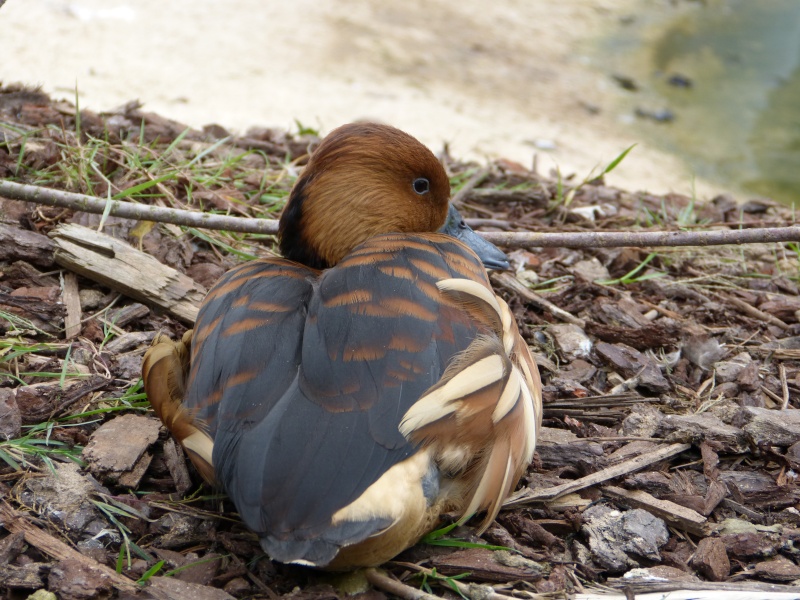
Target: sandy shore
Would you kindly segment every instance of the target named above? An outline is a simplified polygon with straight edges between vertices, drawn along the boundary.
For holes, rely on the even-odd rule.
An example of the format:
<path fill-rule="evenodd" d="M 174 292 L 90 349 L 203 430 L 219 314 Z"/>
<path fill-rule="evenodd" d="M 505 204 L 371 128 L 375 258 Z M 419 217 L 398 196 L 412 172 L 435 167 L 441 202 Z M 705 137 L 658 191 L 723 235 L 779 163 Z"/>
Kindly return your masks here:
<path fill-rule="evenodd" d="M 344 122 L 370 117 L 404 128 L 438 151 L 446 141 L 456 156 L 509 158 L 530 166 L 535 153 L 541 173 L 554 168 L 583 177 L 595 166 L 605 165 L 632 143 L 640 144 L 608 180 L 627 189 L 690 193 L 693 177 L 680 162 L 627 133 L 614 109 L 620 92 L 605 71 L 592 64 L 592 44 L 636 8 L 636 0 L 503 0 L 492 3 L 478 1 L 410 0 L 401 6 L 374 0 L 321 3 L 305 0 L 286 2 L 184 0 L 9 0 L 0 11 L 3 44 L 0 81 L 38 84 L 53 95 L 74 99 L 76 84 L 81 107 L 108 110 L 136 98 L 149 109 L 194 126 L 215 122 L 238 131 L 254 125 L 294 128 L 296 120 L 325 132 Z M 714 187 L 697 181 L 699 195 L 712 195 Z"/>

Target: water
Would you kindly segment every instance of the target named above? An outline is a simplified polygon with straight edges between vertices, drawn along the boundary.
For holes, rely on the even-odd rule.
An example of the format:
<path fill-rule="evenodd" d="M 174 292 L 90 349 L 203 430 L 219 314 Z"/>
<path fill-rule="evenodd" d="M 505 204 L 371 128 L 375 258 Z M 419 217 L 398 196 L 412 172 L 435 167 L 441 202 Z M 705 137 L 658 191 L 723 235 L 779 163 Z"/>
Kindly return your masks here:
<path fill-rule="evenodd" d="M 667 124 L 641 118 L 632 121 L 633 127 L 668 150 L 684 158 L 698 175 L 751 194 L 768 196 L 788 203 L 800 201 L 800 0 L 708 0 L 704 2 L 681 2 L 676 8 L 665 3 L 627 21 L 606 45 L 603 54 L 613 73 L 631 77 L 639 89 L 625 94 L 622 111 L 629 116 L 638 108 L 653 115 L 666 108 L 676 118 Z M 688 87 L 669 83 L 676 74 L 690 83 Z"/>

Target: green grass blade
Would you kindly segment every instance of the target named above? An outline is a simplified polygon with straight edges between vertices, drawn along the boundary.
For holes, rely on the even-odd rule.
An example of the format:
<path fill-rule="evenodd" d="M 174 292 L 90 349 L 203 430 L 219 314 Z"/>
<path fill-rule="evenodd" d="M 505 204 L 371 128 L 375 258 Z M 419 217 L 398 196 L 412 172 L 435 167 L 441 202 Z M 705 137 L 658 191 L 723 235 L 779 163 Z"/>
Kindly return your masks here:
<path fill-rule="evenodd" d="M 16 471 L 21 471 L 21 467 L 19 463 L 15 460 L 6 452 L 0 448 L 0 458 Z"/>
<path fill-rule="evenodd" d="M 600 176 L 607 174 L 614 170 L 625 158 L 628 154 L 638 144 L 633 144 L 626 149 L 606 166 L 602 172 Z"/>
<path fill-rule="evenodd" d="M 165 560 L 161 560 L 156 563 L 149 569 L 137 580 L 137 584 L 143 585 L 153 576 L 161 570 L 165 563 Z"/>
<path fill-rule="evenodd" d="M 120 200 L 139 193 L 168 180 L 175 178 L 178 173 L 171 172 L 154 179 L 146 181 L 121 191 L 113 196 L 113 200 Z"/>
<path fill-rule="evenodd" d="M 201 559 L 181 566 L 169 571 L 165 572 L 164 575 L 166 577 L 172 576 L 186 569 L 199 565 L 230 557 L 227 554 L 225 555 L 214 556 L 207 558 Z"/>
<path fill-rule="evenodd" d="M 217 141 L 213 144 L 201 152 L 191 160 L 187 163 L 186 167 L 190 167 L 197 163 L 203 158 L 214 151 L 219 147 L 224 144 L 230 141 L 231 137 L 227 136 Z"/>

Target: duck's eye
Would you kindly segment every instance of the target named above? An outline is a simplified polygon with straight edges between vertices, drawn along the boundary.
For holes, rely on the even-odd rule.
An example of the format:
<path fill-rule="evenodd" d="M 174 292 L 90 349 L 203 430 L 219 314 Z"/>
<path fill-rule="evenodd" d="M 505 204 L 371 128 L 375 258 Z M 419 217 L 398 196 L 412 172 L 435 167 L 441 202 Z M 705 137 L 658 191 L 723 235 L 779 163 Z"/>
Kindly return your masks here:
<path fill-rule="evenodd" d="M 417 194 L 422 195 L 428 193 L 430 189 L 430 181 L 426 178 L 418 178 L 413 181 L 413 186 L 414 190 Z"/>

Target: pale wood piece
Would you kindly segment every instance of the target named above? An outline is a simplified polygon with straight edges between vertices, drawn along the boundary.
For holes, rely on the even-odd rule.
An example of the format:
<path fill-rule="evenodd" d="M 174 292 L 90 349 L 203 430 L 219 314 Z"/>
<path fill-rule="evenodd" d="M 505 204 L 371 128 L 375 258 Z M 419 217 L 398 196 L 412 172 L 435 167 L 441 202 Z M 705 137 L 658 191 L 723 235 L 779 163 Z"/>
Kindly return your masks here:
<path fill-rule="evenodd" d="M 81 331 L 81 309 L 77 276 L 75 273 L 69 272 L 65 274 L 62 295 L 63 301 L 66 308 L 65 325 L 65 336 L 67 340 L 78 336 Z"/>
<path fill-rule="evenodd" d="M 641 508 L 662 519 L 671 525 L 697 535 L 708 535 L 711 529 L 706 518 L 696 511 L 667 500 L 661 500 L 644 491 L 638 490 L 627 490 L 614 486 L 606 486 L 602 488 L 605 496 L 613 499 L 622 500 L 633 508 Z"/>
<path fill-rule="evenodd" d="M 158 306 L 175 317 L 189 324 L 194 323 L 201 303 L 208 291 L 188 277 L 145 253 L 135 249 L 123 241 L 76 224 L 61 224 L 50 233 L 56 248 L 55 260 L 62 267 L 105 285 L 134 299 Z"/>
<path fill-rule="evenodd" d="M 651 451 L 621 463 L 614 465 L 592 474 L 557 486 L 538 490 L 526 489 L 512 496 L 504 502 L 505 507 L 513 506 L 535 502 L 552 500 L 562 496 L 638 470 L 671 457 L 692 447 L 690 443 L 660 446 Z"/>
<path fill-rule="evenodd" d="M 624 588 L 635 594 L 636 600 L 799 600 L 800 596 L 796 586 L 763 583 L 759 582 L 656 582 L 638 582 L 623 578 L 613 578 L 608 580 L 611 586 Z M 599 593 L 576 594 L 572 600 L 625 600 L 632 596 L 621 593 L 617 594 L 609 593 L 607 587 Z"/>
<path fill-rule="evenodd" d="M 405 584 L 391 577 L 384 572 L 374 568 L 370 568 L 363 571 L 368 582 L 377 588 L 396 596 L 404 600 L 443 600 L 441 598 Z"/>

